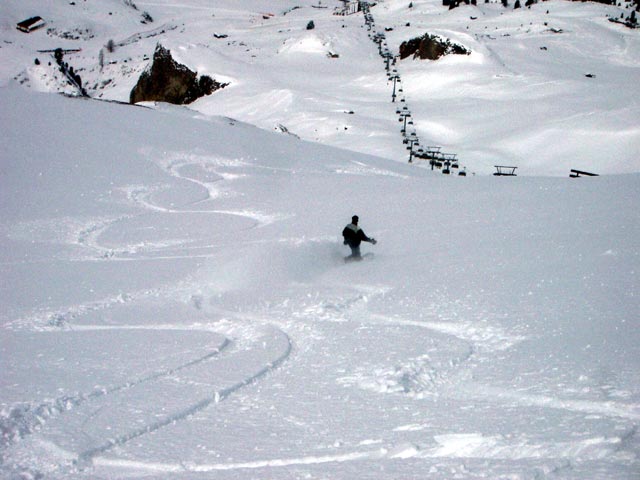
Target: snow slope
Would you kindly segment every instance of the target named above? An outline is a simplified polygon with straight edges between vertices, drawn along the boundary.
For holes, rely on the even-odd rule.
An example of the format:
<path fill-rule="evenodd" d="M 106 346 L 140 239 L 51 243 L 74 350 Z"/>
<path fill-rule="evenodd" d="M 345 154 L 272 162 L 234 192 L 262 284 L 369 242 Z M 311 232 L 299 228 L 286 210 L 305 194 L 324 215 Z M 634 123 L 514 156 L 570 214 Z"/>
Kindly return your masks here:
<path fill-rule="evenodd" d="M 168 0 L 77 2 L 46 4 L 33 0 L 7 0 L 0 5 L 0 81 L 3 85 L 13 78 L 40 91 L 73 91 L 48 63 L 51 55 L 37 51 L 57 47 L 83 50 L 64 57 L 82 77 L 90 96 L 128 102 L 130 91 L 149 62 L 157 41 L 168 47 L 180 61 L 231 86 L 191 105 L 200 113 L 233 117 L 268 130 L 286 130 L 305 139 L 405 162 L 408 158 L 391 98 L 392 87 L 371 35 L 384 32 L 389 50 L 397 55 L 400 43 L 427 32 L 452 39 L 473 51 L 470 56 L 449 57 L 433 62 L 404 59 L 395 65 L 402 80 L 403 98 L 413 114 L 414 128 L 423 146 L 436 145 L 457 154 L 470 173 L 491 174 L 496 164 L 517 165 L 521 175 L 566 176 L 572 168 L 607 174 L 639 172 L 640 120 L 637 86 L 640 81 L 640 43 L 638 32 L 606 20 L 629 12 L 628 7 L 554 0 L 515 10 L 493 3 L 447 9 L 436 0 L 384 0 L 370 9 L 376 25 L 369 31 L 361 14 L 346 16 L 332 15 L 341 2 L 315 2 L 203 0 L 180 1 Z M 37 13 L 47 18 L 48 27 L 28 35 L 15 30 L 15 22 Z M 143 11 L 155 21 L 141 24 Z M 116 50 L 110 53 L 104 47 L 112 39 Z M 312 31 L 305 28 L 310 20 L 316 25 Z M 98 66 L 101 51 L 105 66 Z"/>
<path fill-rule="evenodd" d="M 311 479 L 636 479 L 640 470 L 639 196 L 638 33 L 606 21 L 622 8 L 551 0 L 519 11 L 492 4 L 446 10 L 436 1 L 385 0 L 371 9 L 376 34 L 383 32 L 392 52 L 405 40 L 429 31 L 471 47 L 472 55 L 425 62 L 409 59 L 395 63 L 420 141 L 458 154 L 472 176 L 444 176 L 417 162 L 409 166 L 384 66 L 362 15 L 333 16 L 337 2 L 121 0 L 54 2 L 4 0 L 0 12 L 0 478 Z M 95 99 L 124 101 L 160 40 L 180 61 L 231 86 L 185 108 L 166 105 L 133 106 L 50 94 L 74 91 L 49 63 L 51 48 L 82 49 L 65 56 Z M 345 264 L 340 232 L 354 213 L 378 245 L 363 244 L 370 260 Z M 14 24 L 34 14 L 45 17 L 47 28 L 25 35 Z M 494 163 L 518 165 L 516 178 L 490 177 Z M 566 178 L 570 167 L 610 174 L 576 180 Z M 113 39 L 115 52 L 103 49 Z"/>
<path fill-rule="evenodd" d="M 3 478 L 217 478 L 372 478 L 508 478 L 633 479 L 640 469 L 638 427 L 640 421 L 639 228 L 640 177 L 636 174 L 585 179 L 481 176 L 454 179 L 405 164 L 306 142 L 222 117 L 206 117 L 182 107 L 143 108 L 29 92 L 11 84 L 0 90 L 0 111 L 3 136 L 0 182 L 1 325 L 0 474 Z M 364 230 L 380 242 L 362 248 L 375 254 L 371 261 L 346 264 L 339 232 L 356 212 Z"/>

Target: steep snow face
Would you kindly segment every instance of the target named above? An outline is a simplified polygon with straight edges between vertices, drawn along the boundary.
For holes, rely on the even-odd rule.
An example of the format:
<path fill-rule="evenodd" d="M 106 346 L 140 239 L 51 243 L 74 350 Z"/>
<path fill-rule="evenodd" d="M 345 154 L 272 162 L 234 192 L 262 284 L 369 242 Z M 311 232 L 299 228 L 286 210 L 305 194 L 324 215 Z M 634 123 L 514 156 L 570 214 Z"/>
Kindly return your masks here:
<path fill-rule="evenodd" d="M 637 32 L 606 20 L 624 12 L 621 7 L 554 0 L 515 10 L 494 3 L 448 9 L 435 0 L 384 0 L 371 8 L 374 25 L 366 25 L 363 13 L 341 16 L 332 14 L 341 2 L 233 1 L 119 1 L 48 3 L 33 0 L 5 0 L 0 7 L 0 82 L 5 85 L 13 78 L 40 91 L 74 91 L 49 62 L 51 54 L 37 52 L 58 47 L 82 51 L 66 53 L 65 58 L 79 75 L 91 96 L 125 102 L 159 41 L 166 46 L 180 63 L 231 86 L 191 105 L 199 112 L 236 118 L 268 130 L 283 128 L 301 138 L 405 162 L 409 160 L 395 109 L 401 104 L 413 113 L 407 134 L 416 133 L 422 146 L 434 145 L 457 155 L 470 173 L 490 174 L 496 164 L 518 166 L 520 175 L 567 176 L 571 167 L 603 174 L 639 172 L 640 165 L 636 152 L 640 150 L 640 109 L 636 92 L 640 77 L 640 40 Z M 384 33 L 389 51 L 397 56 L 401 42 L 429 33 L 448 38 L 472 51 L 471 56 L 450 56 L 434 62 L 405 59 L 394 64 L 401 81 L 396 104 L 391 102 L 393 87 L 372 36 Z M 15 23 L 36 13 L 46 19 L 47 27 L 27 35 L 15 29 Z M 315 29 L 307 30 L 308 21 L 314 21 Z"/>
<path fill-rule="evenodd" d="M 0 89 L 0 117 L 4 141 L 0 156 L 0 383 L 0 475 L 4 478 L 222 478 L 443 479 L 507 478 L 634 479 L 640 469 L 640 355 L 639 300 L 640 176 L 630 175 L 583 179 L 470 177 L 458 180 L 400 163 L 310 143 L 222 117 L 207 117 L 182 107 L 164 106 L 158 110 L 33 93 L 14 86 Z M 377 245 L 362 244 L 371 259 L 347 264 L 339 233 L 354 213 Z"/>

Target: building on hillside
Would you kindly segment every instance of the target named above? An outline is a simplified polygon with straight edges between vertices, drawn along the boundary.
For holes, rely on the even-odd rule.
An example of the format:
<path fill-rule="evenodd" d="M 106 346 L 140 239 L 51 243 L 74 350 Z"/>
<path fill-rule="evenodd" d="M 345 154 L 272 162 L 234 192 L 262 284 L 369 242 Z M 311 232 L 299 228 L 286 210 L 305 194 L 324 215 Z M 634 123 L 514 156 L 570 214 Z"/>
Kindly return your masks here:
<path fill-rule="evenodd" d="M 46 22 L 39 16 L 35 16 L 22 21 L 17 24 L 17 29 L 26 33 L 29 33 L 44 26 Z"/>
<path fill-rule="evenodd" d="M 340 15 L 350 15 L 359 12 L 361 9 L 360 0 L 341 0 L 343 4 L 342 8 L 339 9 L 337 13 Z"/>

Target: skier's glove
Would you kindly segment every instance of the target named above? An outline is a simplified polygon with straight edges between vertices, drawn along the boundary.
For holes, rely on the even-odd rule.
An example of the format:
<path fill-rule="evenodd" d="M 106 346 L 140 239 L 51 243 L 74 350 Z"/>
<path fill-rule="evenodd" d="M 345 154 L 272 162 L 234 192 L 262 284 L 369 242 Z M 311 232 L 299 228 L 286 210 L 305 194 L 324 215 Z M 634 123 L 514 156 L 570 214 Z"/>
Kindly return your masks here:
<path fill-rule="evenodd" d="M 373 245 L 377 244 L 377 240 L 375 238 L 371 238 L 371 242 Z"/>

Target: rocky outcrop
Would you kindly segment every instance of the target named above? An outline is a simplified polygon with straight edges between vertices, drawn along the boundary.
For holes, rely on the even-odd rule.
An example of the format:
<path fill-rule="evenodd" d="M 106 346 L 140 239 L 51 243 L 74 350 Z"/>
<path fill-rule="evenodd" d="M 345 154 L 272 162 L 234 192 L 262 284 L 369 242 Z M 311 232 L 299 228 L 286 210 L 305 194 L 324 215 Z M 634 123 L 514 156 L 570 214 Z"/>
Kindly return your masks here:
<path fill-rule="evenodd" d="M 400 47 L 400 58 L 404 59 L 412 55 L 414 58 L 435 60 L 445 55 L 452 54 L 458 54 L 469 55 L 471 52 L 462 46 L 449 41 L 428 33 L 421 37 L 417 37 L 408 41 L 403 42 Z"/>
<path fill-rule="evenodd" d="M 227 84 L 220 83 L 208 76 L 204 75 L 198 78 L 197 73 L 178 63 L 173 59 L 169 50 L 159 45 L 156 48 L 151 66 L 142 73 L 136 85 L 130 93 L 130 104 L 145 101 L 157 101 L 175 104 L 188 104 L 203 96 L 208 95 L 219 89 L 224 88 Z"/>

